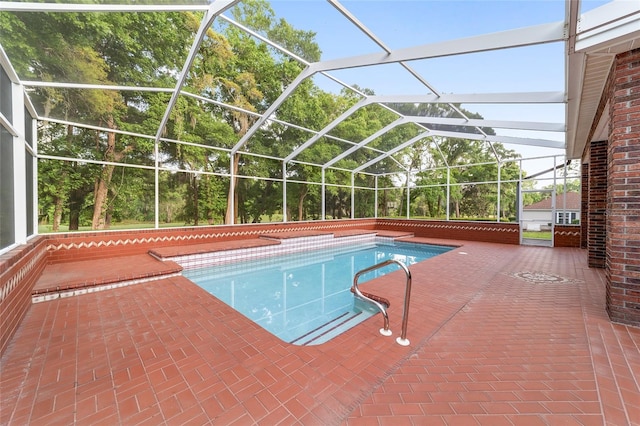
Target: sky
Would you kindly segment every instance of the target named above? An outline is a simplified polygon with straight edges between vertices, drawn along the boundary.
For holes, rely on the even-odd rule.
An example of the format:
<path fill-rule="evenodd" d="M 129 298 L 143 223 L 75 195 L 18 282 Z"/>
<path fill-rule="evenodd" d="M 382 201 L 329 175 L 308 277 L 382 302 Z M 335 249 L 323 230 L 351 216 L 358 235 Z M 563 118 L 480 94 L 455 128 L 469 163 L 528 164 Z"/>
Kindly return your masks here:
<path fill-rule="evenodd" d="M 353 0 L 340 3 L 390 48 L 395 49 L 451 40 L 563 20 L 565 13 L 565 2 L 560 0 L 463 1 L 449 0 L 434 1 L 422 0 L 405 1 L 399 0 Z M 440 93 L 474 93 L 548 91 L 564 91 L 564 43 L 552 43 L 537 46 L 431 59 L 411 62 L 411 66 Z M 286 19 L 294 28 L 314 31 L 324 60 L 353 56 L 382 51 L 379 47 L 353 25 L 331 4 L 322 0 L 272 0 L 271 4 L 277 16 Z M 377 95 L 430 93 L 428 89 L 397 64 L 336 71 L 331 74 L 348 84 L 354 84 L 374 90 Z M 479 113 L 486 119 L 557 122 L 565 123 L 565 105 L 494 106 L 473 104 L 462 106 L 468 110 Z M 499 135 L 564 140 L 563 133 L 509 131 L 496 129 Z M 523 157 L 562 154 L 561 150 L 508 145 L 508 148 L 517 150 Z M 337 92 L 342 87 L 323 77 L 316 77 L 315 81 L 322 89 Z M 582 12 L 590 10 L 607 2 L 591 0 L 582 2 Z"/>

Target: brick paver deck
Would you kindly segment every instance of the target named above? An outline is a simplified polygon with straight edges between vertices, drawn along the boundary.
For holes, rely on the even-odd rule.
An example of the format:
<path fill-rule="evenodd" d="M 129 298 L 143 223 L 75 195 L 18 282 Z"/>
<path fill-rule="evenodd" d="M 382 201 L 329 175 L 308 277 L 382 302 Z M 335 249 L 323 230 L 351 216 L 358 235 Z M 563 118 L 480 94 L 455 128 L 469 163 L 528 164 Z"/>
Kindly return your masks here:
<path fill-rule="evenodd" d="M 33 294 L 40 294 L 59 291 L 141 279 L 174 274 L 182 271 L 182 267 L 172 261 L 162 262 L 147 254 L 89 261 L 80 261 L 48 265 L 43 272 L 33 290 Z"/>
<path fill-rule="evenodd" d="M 457 242 L 463 246 L 412 267 L 413 283 L 408 336 L 412 345 L 404 348 L 394 342 L 400 330 L 404 281 L 400 271 L 363 285 L 364 289 L 391 299 L 391 338 L 378 335 L 383 319 L 378 315 L 321 346 L 302 347 L 285 344 L 181 276 L 111 290 L 33 304 L 1 361 L 1 424 L 242 424 L 486 425 L 627 425 L 640 424 L 640 329 L 610 323 L 604 309 L 604 271 L 587 268 L 584 250 Z M 89 263 L 73 267 L 93 276 L 96 272 Z"/>

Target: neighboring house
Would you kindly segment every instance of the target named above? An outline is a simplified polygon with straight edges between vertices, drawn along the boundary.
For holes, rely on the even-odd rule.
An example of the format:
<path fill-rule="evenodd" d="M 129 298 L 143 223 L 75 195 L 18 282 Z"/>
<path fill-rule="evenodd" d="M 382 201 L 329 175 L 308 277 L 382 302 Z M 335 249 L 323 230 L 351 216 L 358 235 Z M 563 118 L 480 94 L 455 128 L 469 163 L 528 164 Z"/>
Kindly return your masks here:
<path fill-rule="evenodd" d="M 522 217 L 524 229 L 529 230 L 549 230 L 551 225 L 552 211 L 552 198 L 550 197 L 536 203 L 523 207 L 523 213 Z M 581 198 L 580 193 L 574 192 L 568 192 L 565 194 L 556 194 L 555 224 L 568 224 L 579 223 L 580 215 Z M 566 196 L 566 207 L 564 205 Z"/>

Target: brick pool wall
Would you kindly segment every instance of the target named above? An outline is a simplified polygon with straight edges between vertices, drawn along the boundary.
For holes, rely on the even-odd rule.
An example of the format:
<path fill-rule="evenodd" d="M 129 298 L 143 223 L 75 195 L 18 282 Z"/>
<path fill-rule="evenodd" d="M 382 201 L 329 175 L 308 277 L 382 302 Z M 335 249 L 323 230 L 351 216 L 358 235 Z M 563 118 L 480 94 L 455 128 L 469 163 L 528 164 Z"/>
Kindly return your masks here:
<path fill-rule="evenodd" d="M 187 245 L 255 238 L 266 232 L 322 230 L 324 231 L 354 229 L 373 229 L 376 221 L 372 219 L 362 220 L 352 220 L 317 222 L 296 222 L 265 224 L 225 225 L 198 227 L 176 228 L 153 230 L 141 230 L 96 232 L 50 235 L 47 245 L 50 263 L 58 263 L 71 261 L 99 259 L 107 257 L 122 256 L 147 253 L 150 249 L 174 246 Z"/>
<path fill-rule="evenodd" d="M 520 245 L 520 233 L 519 224 L 515 223 L 501 223 L 458 221 L 404 220 L 400 219 L 379 219 L 376 225 L 376 229 L 396 231 L 413 232 L 415 236 L 428 238 L 447 239 L 500 243 Z"/>
<path fill-rule="evenodd" d="M 255 238 L 265 233 L 312 231 L 347 231 L 351 229 L 386 230 L 409 232 L 419 237 L 519 244 L 519 224 L 382 219 L 357 219 L 347 220 L 278 223 L 147 230 L 84 232 L 37 236 L 27 243 L 0 256 L 0 311 L 2 315 L 0 323 L 0 355 L 4 351 L 31 304 L 31 295 L 36 282 L 47 264 L 97 259 L 146 253 L 153 248 Z"/>
<path fill-rule="evenodd" d="M 36 281 L 46 266 L 47 259 L 46 244 L 46 237 L 39 236 L 32 239 L 25 244 L 0 256 L 0 354 L 3 353 L 31 304 L 31 293 Z"/>
<path fill-rule="evenodd" d="M 581 247 L 581 241 L 582 229 L 580 225 L 554 225 L 554 247 L 574 247 L 578 248 Z"/>

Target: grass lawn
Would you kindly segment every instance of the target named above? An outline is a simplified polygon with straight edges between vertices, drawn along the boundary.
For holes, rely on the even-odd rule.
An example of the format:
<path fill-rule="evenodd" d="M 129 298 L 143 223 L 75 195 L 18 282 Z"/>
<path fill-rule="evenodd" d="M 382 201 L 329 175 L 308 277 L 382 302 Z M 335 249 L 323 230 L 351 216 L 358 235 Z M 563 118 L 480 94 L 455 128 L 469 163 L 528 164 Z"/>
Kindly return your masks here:
<path fill-rule="evenodd" d="M 112 230 L 139 229 L 145 229 L 154 228 L 154 223 L 138 222 L 133 223 L 116 223 L 111 225 L 109 229 Z M 44 234 L 53 232 L 52 225 L 39 225 L 38 230 L 39 234 Z M 160 227 L 180 227 L 189 226 L 184 224 L 184 222 L 176 222 L 174 223 L 161 223 Z M 62 224 L 61 223 L 59 232 L 69 232 L 68 225 Z M 78 231 L 91 231 L 91 226 L 80 226 Z"/>
<path fill-rule="evenodd" d="M 522 231 L 522 237 L 525 238 L 532 239 L 536 239 L 551 240 L 551 231 Z"/>
<path fill-rule="evenodd" d="M 152 222 L 124 221 L 112 223 L 108 230 L 146 229 L 154 229 L 154 223 Z M 282 222 L 282 215 L 275 214 L 271 216 L 261 216 L 261 222 L 263 223 Z M 176 222 L 168 223 L 162 222 L 159 224 L 160 228 L 173 227 L 190 227 L 195 225 Z M 40 224 L 38 227 L 39 234 L 45 234 L 53 232 L 51 224 Z M 68 224 L 61 224 L 58 232 L 69 232 Z M 78 231 L 91 231 L 91 226 L 80 226 Z M 204 221 L 199 224 L 199 226 L 209 226 L 208 222 Z M 221 225 L 220 221 L 216 221 L 215 225 Z"/>

